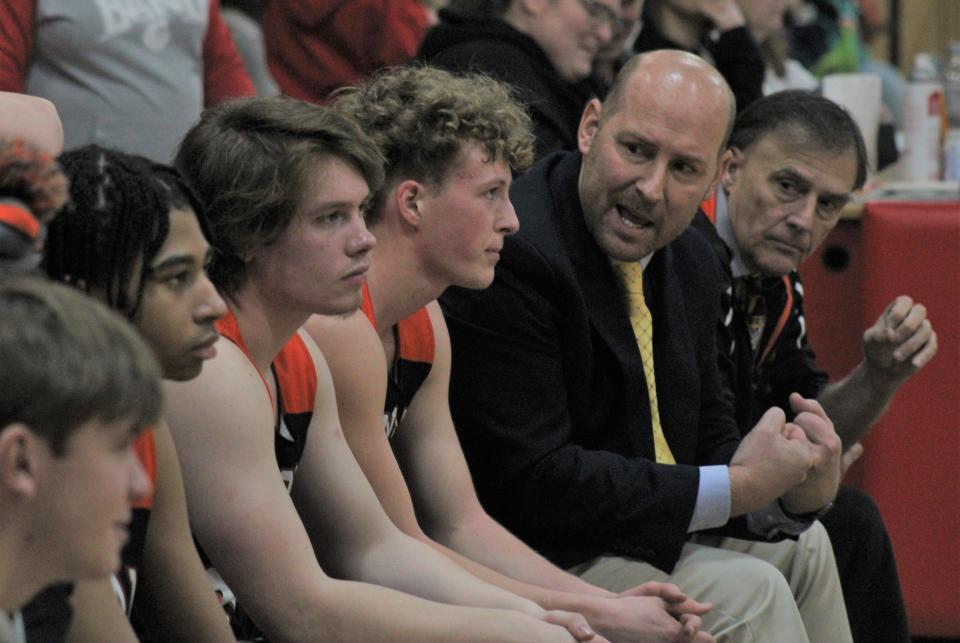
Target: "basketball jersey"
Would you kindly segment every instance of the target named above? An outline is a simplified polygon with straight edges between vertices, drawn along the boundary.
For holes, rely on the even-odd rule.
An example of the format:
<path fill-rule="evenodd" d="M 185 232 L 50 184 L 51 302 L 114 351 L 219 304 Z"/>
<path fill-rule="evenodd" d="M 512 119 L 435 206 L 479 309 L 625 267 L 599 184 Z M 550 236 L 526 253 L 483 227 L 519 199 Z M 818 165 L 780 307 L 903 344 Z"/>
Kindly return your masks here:
<path fill-rule="evenodd" d="M 395 352 L 393 361 L 389 369 L 384 414 L 384 424 L 388 439 L 393 437 L 415 395 L 429 374 L 434 360 L 435 342 L 432 323 L 427 310 L 424 306 L 394 326 Z M 373 304 L 367 285 L 364 283 L 361 309 L 375 329 L 377 329 Z"/>

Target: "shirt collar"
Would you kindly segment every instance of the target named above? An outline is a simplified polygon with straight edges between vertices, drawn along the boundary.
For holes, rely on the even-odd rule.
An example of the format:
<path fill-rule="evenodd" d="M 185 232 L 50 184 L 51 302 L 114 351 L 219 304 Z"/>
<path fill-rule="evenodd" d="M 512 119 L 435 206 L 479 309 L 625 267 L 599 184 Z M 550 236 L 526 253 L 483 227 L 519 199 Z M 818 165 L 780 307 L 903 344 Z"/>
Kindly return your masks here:
<path fill-rule="evenodd" d="M 742 254 L 736 240 L 731 221 L 728 214 L 727 205 L 727 198 L 724 191 L 721 187 L 717 192 L 716 217 L 716 226 L 717 232 L 721 238 L 732 252 L 733 256 L 731 263 L 731 269 L 734 278 L 750 275 L 751 271 L 747 267 L 743 259 Z"/>

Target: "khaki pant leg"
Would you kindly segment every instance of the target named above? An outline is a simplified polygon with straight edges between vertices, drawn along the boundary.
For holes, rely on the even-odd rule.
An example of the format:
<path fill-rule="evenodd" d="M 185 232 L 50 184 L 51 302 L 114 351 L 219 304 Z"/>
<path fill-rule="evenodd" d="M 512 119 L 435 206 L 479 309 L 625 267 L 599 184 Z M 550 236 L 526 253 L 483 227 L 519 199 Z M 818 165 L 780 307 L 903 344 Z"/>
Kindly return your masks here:
<path fill-rule="evenodd" d="M 795 541 L 787 540 L 775 543 L 755 542 L 731 538 L 722 539 L 719 545 L 725 549 L 749 554 L 769 562 L 784 574 L 794 596 L 808 635 L 812 643 L 851 643 L 852 637 L 832 547 L 825 529 L 818 521 Z"/>
<path fill-rule="evenodd" d="M 714 603 L 713 611 L 703 617 L 704 629 L 714 635 L 719 643 L 807 643 L 808 639 L 793 596 L 783 574 L 771 565 L 754 557 L 713 547 L 687 543 L 672 574 L 667 574 L 645 562 L 614 556 L 605 556 L 574 567 L 570 571 L 587 581 L 618 593 L 648 581 L 672 582 L 697 601 Z"/>

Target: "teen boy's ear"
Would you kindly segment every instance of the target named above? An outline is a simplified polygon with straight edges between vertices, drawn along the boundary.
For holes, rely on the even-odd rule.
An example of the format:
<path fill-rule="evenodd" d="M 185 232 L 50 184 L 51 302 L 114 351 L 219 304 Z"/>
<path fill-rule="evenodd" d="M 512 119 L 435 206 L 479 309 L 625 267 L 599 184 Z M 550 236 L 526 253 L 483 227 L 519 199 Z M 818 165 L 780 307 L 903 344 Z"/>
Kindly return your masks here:
<path fill-rule="evenodd" d="M 43 448 L 42 439 L 36 435 L 25 425 L 21 423 L 14 423 L 0 429 L 0 481 L 6 494 L 27 500 L 35 494 L 37 486 L 36 481 L 37 449 Z"/>
<path fill-rule="evenodd" d="M 425 195 L 425 190 L 423 184 L 415 180 L 409 179 L 399 182 L 393 189 L 393 194 L 401 219 L 408 225 L 414 228 L 419 227 L 421 219 L 421 204 Z"/>

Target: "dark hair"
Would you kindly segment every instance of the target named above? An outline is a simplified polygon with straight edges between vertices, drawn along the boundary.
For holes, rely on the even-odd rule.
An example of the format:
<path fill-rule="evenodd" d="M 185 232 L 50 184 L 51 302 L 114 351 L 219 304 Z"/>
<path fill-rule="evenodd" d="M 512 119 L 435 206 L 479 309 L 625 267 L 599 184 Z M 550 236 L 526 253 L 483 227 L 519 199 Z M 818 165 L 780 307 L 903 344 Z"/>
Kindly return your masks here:
<path fill-rule="evenodd" d="M 61 154 L 60 161 L 71 182 L 71 201 L 49 228 L 44 255 L 44 268 L 51 278 L 76 286 L 87 292 L 95 291 L 104 294 L 107 304 L 132 318 L 139 307 L 148 273 L 147 269 L 169 235 L 170 209 L 191 207 L 196 213 L 202 229 L 206 231 L 200 203 L 182 177 L 172 168 L 135 156 L 93 145 Z"/>
<path fill-rule="evenodd" d="M 209 239 L 214 251 L 209 274 L 215 285 L 229 295 L 242 286 L 246 277 L 244 255 L 253 249 L 273 243 L 295 217 L 309 172 L 321 161 L 332 156 L 343 159 L 358 169 L 372 191 L 379 189 L 383 176 L 382 157 L 373 142 L 352 119 L 320 106 L 283 97 L 255 97 L 223 103 L 204 112 L 199 123 L 188 132 L 179 149 L 175 163 L 195 188 L 204 202 L 211 233 Z"/>
<path fill-rule="evenodd" d="M 430 67 L 413 66 L 390 69 L 380 73 L 357 87 L 347 88 L 336 95 L 332 108 L 346 115 L 352 115 L 378 145 L 386 160 L 385 171 L 389 181 L 409 178 L 435 185 L 442 183 L 466 144 L 475 143 L 482 147 L 490 161 L 503 160 L 515 173 L 526 169 L 533 160 L 534 146 L 530 117 L 513 95 L 509 86 L 480 74 L 458 75 Z M 374 223 L 384 207 L 382 192 L 374 198 L 368 212 L 368 220 Z"/>
<path fill-rule="evenodd" d="M 783 136 L 794 146 L 839 153 L 853 151 L 856 157 L 857 169 L 854 191 L 864 186 L 867 174 L 867 159 L 865 146 L 860 130 L 848 112 L 836 103 L 814 92 L 802 90 L 787 90 L 766 96 L 749 105 L 737 116 L 728 145 L 745 152 L 753 145 L 770 135 Z"/>
<path fill-rule="evenodd" d="M 67 442 L 75 429 L 92 420 L 108 422 L 128 419 L 134 432 L 156 421 L 161 412 L 162 398 L 159 367 L 150 350 L 128 322 L 95 300 L 65 286 L 34 277 L 0 279 L 0 392 L 0 430 L 14 423 L 22 423 L 47 440 L 56 455 L 64 455 Z"/>

